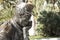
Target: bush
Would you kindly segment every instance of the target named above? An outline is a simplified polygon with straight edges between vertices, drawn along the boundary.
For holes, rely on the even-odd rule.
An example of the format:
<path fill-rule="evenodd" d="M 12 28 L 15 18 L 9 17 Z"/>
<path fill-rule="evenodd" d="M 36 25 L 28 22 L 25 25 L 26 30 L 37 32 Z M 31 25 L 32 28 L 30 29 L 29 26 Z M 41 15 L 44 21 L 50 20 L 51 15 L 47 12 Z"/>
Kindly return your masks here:
<path fill-rule="evenodd" d="M 6 21 L 7 20 L 11 18 L 14 14 L 14 7 L 15 9 L 14 5 L 16 4 L 11 3 L 12 1 L 15 2 L 12 0 L 4 0 L 3 3 L 0 4 L 4 6 L 2 6 L 3 8 L 4 9 L 0 10 L 0 22 Z"/>
<path fill-rule="evenodd" d="M 60 12 L 56 12 L 48 11 L 50 12 L 45 11 L 41 11 L 43 12 L 40 12 L 41 16 L 39 16 L 38 21 L 41 23 L 39 24 L 43 24 L 43 28 L 41 29 L 43 33 L 44 36 L 53 37 L 59 37 L 60 35 Z"/>

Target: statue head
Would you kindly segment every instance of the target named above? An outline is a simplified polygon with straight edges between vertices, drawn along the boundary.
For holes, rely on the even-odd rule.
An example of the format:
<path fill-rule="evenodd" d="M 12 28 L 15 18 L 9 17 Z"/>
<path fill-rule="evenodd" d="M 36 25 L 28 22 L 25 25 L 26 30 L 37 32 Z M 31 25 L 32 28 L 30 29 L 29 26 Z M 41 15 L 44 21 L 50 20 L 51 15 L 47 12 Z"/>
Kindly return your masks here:
<path fill-rule="evenodd" d="M 17 17 L 21 25 L 22 22 L 22 24 L 26 24 L 29 20 L 32 14 L 32 11 L 34 7 L 34 5 L 30 3 L 21 3 L 17 5 L 16 4 L 16 9 L 15 13 L 16 19 Z"/>
<path fill-rule="evenodd" d="M 23 3 L 16 5 L 16 9 L 15 16 L 13 17 L 14 18 L 3 23 L 0 27 L 0 40 L 23 40 L 23 32 L 21 27 L 26 27 L 24 26 L 28 25 L 29 20 L 32 14 L 33 13 L 31 13 L 34 6 L 32 4 L 28 3 Z M 18 23 L 19 23 L 19 24 L 18 25 Z M 19 29 L 19 27 L 20 27 L 20 28 Z"/>
<path fill-rule="evenodd" d="M 31 14 L 32 10 L 34 7 L 34 5 L 30 3 L 21 3 L 17 5 L 16 6 L 16 10 L 15 8 L 16 12 L 15 14 L 19 15 L 17 14 L 21 15 L 26 14 Z"/>

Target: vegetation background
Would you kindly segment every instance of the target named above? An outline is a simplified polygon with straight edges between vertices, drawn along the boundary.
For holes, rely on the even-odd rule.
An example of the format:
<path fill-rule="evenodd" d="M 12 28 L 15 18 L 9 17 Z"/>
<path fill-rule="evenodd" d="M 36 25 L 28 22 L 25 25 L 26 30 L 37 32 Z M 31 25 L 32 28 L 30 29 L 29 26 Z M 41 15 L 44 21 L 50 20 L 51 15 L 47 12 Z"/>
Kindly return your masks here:
<path fill-rule="evenodd" d="M 29 38 L 32 38 L 30 39 L 37 38 L 50 37 L 60 37 L 60 0 L 29 0 L 31 1 L 32 1 L 32 2 L 35 6 L 34 10 L 32 11 L 34 11 L 34 15 L 35 19 L 37 22 L 36 26 L 37 24 L 37 26 L 35 30 L 36 31 L 36 35 Z M 3 22 L 8 20 L 13 17 L 14 13 L 15 10 L 14 10 L 16 2 L 18 1 L 16 0 L 0 0 L 0 22 Z M 44 1 L 47 1 L 47 4 L 43 4 L 46 2 Z M 54 5 L 57 4 L 57 6 Z"/>

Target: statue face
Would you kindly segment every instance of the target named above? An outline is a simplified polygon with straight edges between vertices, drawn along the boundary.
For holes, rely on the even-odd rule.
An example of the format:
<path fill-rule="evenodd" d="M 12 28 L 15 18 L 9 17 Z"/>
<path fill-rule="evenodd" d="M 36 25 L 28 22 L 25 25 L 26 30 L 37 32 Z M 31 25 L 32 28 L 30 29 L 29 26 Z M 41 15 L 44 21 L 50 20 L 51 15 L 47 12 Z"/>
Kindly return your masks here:
<path fill-rule="evenodd" d="M 28 3 L 21 3 L 17 5 L 16 6 L 16 14 L 21 16 L 22 15 L 27 15 L 25 14 L 29 15 L 28 14 L 30 15 L 34 6 L 32 4 Z"/>
<path fill-rule="evenodd" d="M 28 3 L 21 3 L 17 5 L 16 6 L 16 13 L 15 14 L 16 16 L 19 20 L 20 24 L 22 24 L 26 25 L 30 18 L 32 14 L 33 13 L 31 13 L 34 6 L 32 4 Z"/>

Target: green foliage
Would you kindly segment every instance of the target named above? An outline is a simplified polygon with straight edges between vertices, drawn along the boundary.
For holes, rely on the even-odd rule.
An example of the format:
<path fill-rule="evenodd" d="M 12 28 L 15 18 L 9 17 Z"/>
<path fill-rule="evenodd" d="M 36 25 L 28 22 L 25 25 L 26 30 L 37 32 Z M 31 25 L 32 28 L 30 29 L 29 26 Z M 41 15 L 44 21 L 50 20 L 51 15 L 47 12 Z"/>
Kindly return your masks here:
<path fill-rule="evenodd" d="M 41 35 L 37 36 L 32 36 L 28 37 L 31 39 L 29 40 L 33 40 L 43 38 L 43 36 L 39 36 Z"/>
<path fill-rule="evenodd" d="M 13 0 L 4 0 L 2 4 L 3 5 L 3 9 L 2 10 L 0 10 L 0 22 L 5 21 L 11 18 L 13 16 L 13 13 L 14 13 L 14 4 L 13 3 L 11 3 Z M 14 0 L 15 1 L 15 0 Z"/>
<path fill-rule="evenodd" d="M 36 31 L 37 31 L 37 35 L 40 35 L 40 36 L 45 36 L 45 37 L 48 37 L 49 36 L 49 37 L 57 37 L 60 36 L 60 31 L 59 30 L 60 30 L 60 25 L 59 25 L 60 23 L 59 22 L 60 22 L 60 9 L 59 9 L 59 6 L 57 7 L 56 6 L 53 6 L 53 4 L 52 3 L 47 5 L 47 6 L 44 7 L 43 5 L 45 0 L 34 0 L 34 2 L 33 2 L 35 4 L 36 7 L 35 7 L 35 9 L 34 9 L 34 14 L 35 14 L 36 19 L 39 19 L 37 21 L 38 23 Z M 42 11 L 45 10 L 45 11 Z M 59 4 L 58 5 L 59 5 Z M 44 8 L 44 9 L 43 8 Z"/>
<path fill-rule="evenodd" d="M 5 9 L 1 11 L 0 14 L 1 14 L 0 17 L 0 22 L 3 21 L 7 20 L 13 16 L 13 12 L 9 9 L 7 9 L 9 10 Z"/>
<path fill-rule="evenodd" d="M 33 0 L 33 5 L 34 3 L 35 7 L 33 11 L 34 11 L 34 15 L 36 18 L 37 20 L 39 13 L 39 12 L 43 4 L 43 2 L 46 0 Z"/>
<path fill-rule="evenodd" d="M 48 11 L 43 11 L 39 13 L 43 16 L 40 16 L 38 20 L 40 23 L 41 24 L 43 24 L 42 28 L 43 26 L 42 30 L 41 28 L 43 35 L 43 36 L 54 37 L 60 37 L 60 12 L 55 12 L 51 11 L 47 12 Z"/>

